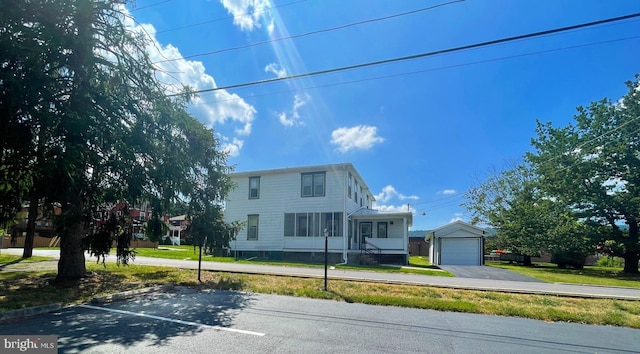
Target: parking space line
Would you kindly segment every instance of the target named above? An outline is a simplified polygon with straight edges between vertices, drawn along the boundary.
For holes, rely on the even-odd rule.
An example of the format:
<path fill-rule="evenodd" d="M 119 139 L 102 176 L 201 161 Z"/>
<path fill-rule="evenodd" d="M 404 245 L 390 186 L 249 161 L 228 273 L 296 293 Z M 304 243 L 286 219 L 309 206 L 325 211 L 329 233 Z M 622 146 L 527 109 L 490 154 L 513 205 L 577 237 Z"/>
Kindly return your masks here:
<path fill-rule="evenodd" d="M 135 316 L 148 318 L 180 324 L 185 325 L 206 328 L 217 330 L 251 335 L 258 336 L 265 336 L 265 333 L 256 332 L 225 327 L 217 326 L 213 326 L 200 323 L 180 320 L 170 318 L 135 312 L 101 307 L 82 304 L 84 305 L 77 305 L 80 307 L 97 310 Z"/>

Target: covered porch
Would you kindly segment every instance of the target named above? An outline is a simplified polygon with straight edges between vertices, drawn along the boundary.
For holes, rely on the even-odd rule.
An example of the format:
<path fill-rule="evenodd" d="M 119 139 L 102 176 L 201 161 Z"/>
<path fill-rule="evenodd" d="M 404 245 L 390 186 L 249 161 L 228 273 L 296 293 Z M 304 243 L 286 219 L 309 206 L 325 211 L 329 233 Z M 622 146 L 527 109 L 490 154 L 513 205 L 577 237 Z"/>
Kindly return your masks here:
<path fill-rule="evenodd" d="M 412 225 L 412 214 L 409 212 L 396 212 L 390 213 L 369 209 L 362 209 L 348 216 L 348 234 L 347 247 L 350 254 L 356 253 L 378 255 L 401 255 L 405 259 L 404 263 L 408 262 L 408 257 L 409 229 Z"/>

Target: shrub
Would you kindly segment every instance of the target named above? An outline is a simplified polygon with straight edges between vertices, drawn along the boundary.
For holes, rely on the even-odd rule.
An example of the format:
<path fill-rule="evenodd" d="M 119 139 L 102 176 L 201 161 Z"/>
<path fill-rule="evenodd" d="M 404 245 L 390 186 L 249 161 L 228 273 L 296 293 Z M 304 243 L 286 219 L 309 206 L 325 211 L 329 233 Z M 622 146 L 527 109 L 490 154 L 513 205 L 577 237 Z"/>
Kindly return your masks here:
<path fill-rule="evenodd" d="M 624 267 L 624 259 L 619 257 L 606 256 L 599 259 L 598 258 L 597 264 L 598 266 L 603 267 L 621 268 Z"/>

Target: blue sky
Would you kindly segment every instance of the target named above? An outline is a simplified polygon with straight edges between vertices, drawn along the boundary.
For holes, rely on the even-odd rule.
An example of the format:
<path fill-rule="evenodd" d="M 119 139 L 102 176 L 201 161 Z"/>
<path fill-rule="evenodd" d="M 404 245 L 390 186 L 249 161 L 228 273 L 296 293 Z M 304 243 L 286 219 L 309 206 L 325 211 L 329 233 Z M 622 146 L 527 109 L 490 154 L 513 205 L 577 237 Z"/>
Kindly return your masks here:
<path fill-rule="evenodd" d="M 468 220 L 464 209 L 459 206 L 467 189 L 492 172 L 529 151 L 537 119 L 563 126 L 571 122 L 576 107 L 607 97 L 615 101 L 627 92 L 624 83 L 640 71 L 640 19 L 634 19 L 595 27 L 465 51 L 297 79 L 200 94 L 189 107 L 192 114 L 214 129 L 224 148 L 230 153 L 229 163 L 241 171 L 348 162 L 353 163 L 378 200 L 375 207 L 386 210 L 410 208 L 415 213 L 413 229 L 432 229 L 457 219 Z M 153 41 L 148 51 L 160 70 L 158 76 L 172 93 L 182 84 L 201 90 L 412 55 L 640 12 L 640 2 L 634 0 L 598 1 L 582 0 L 466 0 L 402 16 L 327 31 L 323 30 L 426 8 L 448 1 L 339 0 L 167 0 L 137 0 L 127 7 L 136 23 Z"/>

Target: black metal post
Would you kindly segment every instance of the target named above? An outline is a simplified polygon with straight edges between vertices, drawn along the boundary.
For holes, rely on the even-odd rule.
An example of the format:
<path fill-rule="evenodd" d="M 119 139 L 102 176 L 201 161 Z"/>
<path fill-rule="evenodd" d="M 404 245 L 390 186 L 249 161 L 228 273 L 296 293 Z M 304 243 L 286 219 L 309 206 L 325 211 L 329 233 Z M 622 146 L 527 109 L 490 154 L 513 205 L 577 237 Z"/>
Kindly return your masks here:
<path fill-rule="evenodd" d="M 202 253 L 202 244 L 200 244 L 199 247 L 199 251 L 198 268 L 198 281 L 201 282 L 201 271 Z"/>
<path fill-rule="evenodd" d="M 327 276 L 328 256 L 328 230 L 326 229 L 324 230 L 325 242 L 325 249 L 324 268 L 324 291 L 327 291 L 327 280 L 328 276 Z"/>

